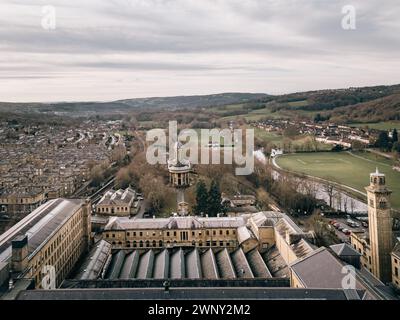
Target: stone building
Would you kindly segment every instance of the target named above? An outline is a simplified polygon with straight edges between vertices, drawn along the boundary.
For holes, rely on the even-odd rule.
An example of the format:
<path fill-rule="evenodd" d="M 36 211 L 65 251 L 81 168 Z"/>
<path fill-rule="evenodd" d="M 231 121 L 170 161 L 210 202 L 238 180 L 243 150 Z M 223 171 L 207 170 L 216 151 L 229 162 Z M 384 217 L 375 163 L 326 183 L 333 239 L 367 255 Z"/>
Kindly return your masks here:
<path fill-rule="evenodd" d="M 400 242 L 398 242 L 393 251 L 391 256 L 392 262 L 392 282 L 395 287 L 399 290 L 400 290 Z"/>
<path fill-rule="evenodd" d="M 11 192 L 6 192 L 0 193 L 0 214 L 15 215 L 23 214 L 28 214 L 39 206 L 46 201 L 45 192 L 41 190 L 35 189 L 29 190 L 15 190 Z"/>
<path fill-rule="evenodd" d="M 243 218 L 210 218 L 189 216 L 185 217 L 174 216 L 169 218 L 138 219 L 118 218 L 112 218 L 105 227 L 102 235 L 103 239 L 111 243 L 114 248 L 142 248 L 187 247 L 195 246 L 202 247 L 223 247 L 234 248 L 238 246 L 237 231 L 238 227 L 244 225 Z"/>
<path fill-rule="evenodd" d="M 49 201 L 38 208 L 6 232 L 0 236 L 0 286 L 11 279 L 13 282 L 19 279 L 33 279 L 35 288 L 50 288 L 59 286 L 64 279 L 69 275 L 76 263 L 88 249 L 91 241 L 90 216 L 90 202 L 84 200 L 57 199 Z"/>
<path fill-rule="evenodd" d="M 390 199 L 391 191 L 387 188 L 385 175 L 380 173 L 377 168 L 376 172 L 370 174 L 370 185 L 366 188 L 367 194 L 369 230 L 368 234 L 361 234 L 353 233 L 351 236 L 351 243 L 356 250 L 362 255 L 361 261 L 363 266 L 367 269 L 383 282 L 388 283 L 392 281 L 391 253 L 394 247 L 393 219 L 391 214 Z"/>
<path fill-rule="evenodd" d="M 128 188 L 124 190 L 120 189 L 116 191 L 112 190 L 107 191 L 97 204 L 95 210 L 98 215 L 117 216 L 129 216 L 132 214 L 136 213 L 135 203 L 137 200 L 137 195 L 136 191 L 128 187 Z"/>
<path fill-rule="evenodd" d="M 177 210 L 179 215 L 184 216 L 189 215 L 188 207 L 189 207 L 185 199 L 184 193 L 186 188 L 190 187 L 191 182 L 191 178 L 192 166 L 189 160 L 184 158 L 181 153 L 181 146 L 180 142 L 175 142 L 170 159 L 168 160 L 169 182 L 170 186 L 176 189 L 177 195 Z"/>

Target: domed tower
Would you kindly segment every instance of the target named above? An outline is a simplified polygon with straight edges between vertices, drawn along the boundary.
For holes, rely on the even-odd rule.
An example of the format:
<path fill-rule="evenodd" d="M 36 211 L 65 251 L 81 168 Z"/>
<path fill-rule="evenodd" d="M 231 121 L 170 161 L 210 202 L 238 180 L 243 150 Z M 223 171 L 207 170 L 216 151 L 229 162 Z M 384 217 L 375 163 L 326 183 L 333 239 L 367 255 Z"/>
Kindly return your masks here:
<path fill-rule="evenodd" d="M 390 197 L 392 191 L 386 187 L 386 182 L 385 175 L 381 173 L 376 168 L 376 172 L 370 174 L 370 185 L 366 188 L 368 199 L 369 238 L 370 238 L 372 273 L 377 277 L 384 282 L 391 282 L 391 257 L 390 255 L 393 248 L 393 233 L 392 229 L 393 221 L 391 216 Z"/>
<path fill-rule="evenodd" d="M 171 186 L 177 190 L 177 201 L 178 213 L 181 215 L 188 215 L 188 206 L 184 199 L 184 190 L 190 186 L 190 174 L 192 170 L 191 163 L 187 159 L 183 159 L 181 152 L 181 143 L 176 141 L 172 154 L 172 159 L 171 156 L 169 161 L 168 159 L 169 181 Z"/>

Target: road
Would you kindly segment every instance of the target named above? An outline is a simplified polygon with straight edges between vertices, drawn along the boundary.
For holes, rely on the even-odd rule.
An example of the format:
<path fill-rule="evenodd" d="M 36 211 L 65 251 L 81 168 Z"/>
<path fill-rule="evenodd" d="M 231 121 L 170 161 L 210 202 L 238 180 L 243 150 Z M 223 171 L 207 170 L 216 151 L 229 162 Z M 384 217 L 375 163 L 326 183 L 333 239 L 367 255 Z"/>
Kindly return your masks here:
<path fill-rule="evenodd" d="M 149 202 L 146 200 L 141 200 L 140 207 L 140 208 L 138 212 L 135 216 L 135 218 L 143 218 L 143 216 L 149 206 Z"/>

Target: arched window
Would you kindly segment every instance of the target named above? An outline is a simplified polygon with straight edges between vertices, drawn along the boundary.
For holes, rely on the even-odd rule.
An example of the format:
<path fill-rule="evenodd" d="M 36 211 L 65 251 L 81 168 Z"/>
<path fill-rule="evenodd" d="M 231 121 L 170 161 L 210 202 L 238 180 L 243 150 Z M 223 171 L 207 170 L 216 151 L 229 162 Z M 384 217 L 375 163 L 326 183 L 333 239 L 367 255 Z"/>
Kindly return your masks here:
<path fill-rule="evenodd" d="M 140 241 L 139 243 L 139 247 L 143 247 L 143 241 Z"/>
<path fill-rule="evenodd" d="M 195 240 L 192 241 L 192 246 L 195 246 L 196 244 Z"/>
<path fill-rule="evenodd" d="M 157 246 L 156 242 L 157 241 L 153 240 L 152 246 L 155 247 Z"/>
<path fill-rule="evenodd" d="M 133 241 L 133 247 L 137 247 L 137 242 L 135 241 Z"/>
<path fill-rule="evenodd" d="M 147 240 L 145 243 L 146 248 L 147 247 L 150 247 L 150 242 Z"/>
<path fill-rule="evenodd" d="M 379 204 L 379 208 L 381 209 L 385 209 L 389 206 L 387 206 L 387 202 L 384 200 L 380 200 Z"/>
<path fill-rule="evenodd" d="M 163 245 L 163 241 L 161 240 L 159 240 L 159 247 L 162 247 Z"/>

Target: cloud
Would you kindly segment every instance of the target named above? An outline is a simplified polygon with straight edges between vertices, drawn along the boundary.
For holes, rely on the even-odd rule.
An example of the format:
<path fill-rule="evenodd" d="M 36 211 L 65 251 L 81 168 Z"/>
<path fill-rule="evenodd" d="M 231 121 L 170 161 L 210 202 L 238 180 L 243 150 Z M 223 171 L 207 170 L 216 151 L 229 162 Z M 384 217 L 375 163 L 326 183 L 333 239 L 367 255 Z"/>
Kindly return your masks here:
<path fill-rule="evenodd" d="M 49 100 L 45 87 L 51 88 L 51 100 L 118 99 L 124 97 L 210 93 L 224 91 L 242 91 L 276 93 L 334 87 L 356 86 L 398 82 L 400 39 L 399 5 L 397 0 L 386 0 L 384 6 L 380 0 L 132 0 L 59 0 L 45 1 L 3 0 L 0 5 L 0 69 L 4 73 L 0 79 L 0 99 L 12 101 Z M 357 29 L 345 31 L 341 28 L 342 6 L 353 4 L 357 14 Z M 41 25 L 42 8 L 50 3 L 56 10 L 56 30 L 44 30 Z M 124 86 L 117 86 L 118 79 L 141 79 Z"/>

